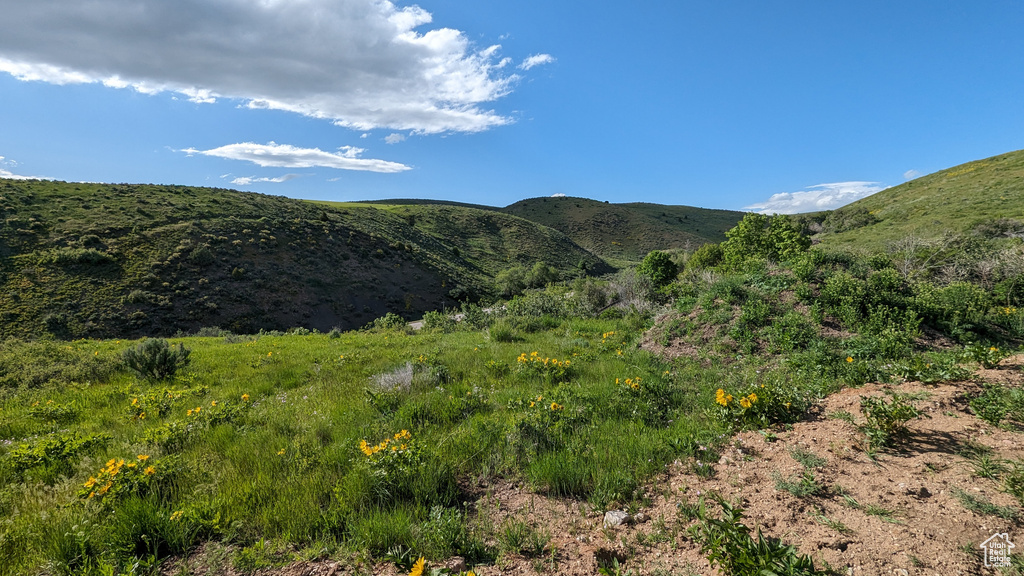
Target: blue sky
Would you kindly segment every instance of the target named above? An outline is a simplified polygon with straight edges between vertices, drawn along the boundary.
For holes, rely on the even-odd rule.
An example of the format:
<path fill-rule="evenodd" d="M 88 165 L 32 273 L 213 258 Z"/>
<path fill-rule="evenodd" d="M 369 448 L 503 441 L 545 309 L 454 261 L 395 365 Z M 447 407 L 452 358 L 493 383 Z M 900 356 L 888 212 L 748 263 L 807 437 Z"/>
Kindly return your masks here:
<path fill-rule="evenodd" d="M 503 205 L 528 197 L 562 194 L 619 202 L 640 201 L 719 208 L 789 212 L 833 208 L 888 186 L 963 162 L 1024 148 L 1024 8 L 1017 1 L 712 1 L 560 2 L 524 0 L 424 0 L 416 4 L 381 0 L 0 0 L 5 22 L 0 41 L 0 175 L 66 180 L 219 186 L 308 199 L 345 200 L 417 197 Z"/>

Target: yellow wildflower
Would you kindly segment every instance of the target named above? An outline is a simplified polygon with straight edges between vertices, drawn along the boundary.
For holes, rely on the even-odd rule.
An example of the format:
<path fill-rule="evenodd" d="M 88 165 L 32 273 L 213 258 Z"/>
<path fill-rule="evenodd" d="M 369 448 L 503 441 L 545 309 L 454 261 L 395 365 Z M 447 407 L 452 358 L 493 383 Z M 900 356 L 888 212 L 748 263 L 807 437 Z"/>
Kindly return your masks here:
<path fill-rule="evenodd" d="M 848 356 L 846 360 L 847 363 L 852 363 L 854 359 L 850 356 Z"/>
<path fill-rule="evenodd" d="M 746 397 L 742 397 L 739 402 L 742 408 L 746 409 L 751 407 L 751 404 L 750 400 Z"/>
<path fill-rule="evenodd" d="M 277 452 L 277 455 L 284 455 L 285 453 L 285 449 L 283 448 Z"/>
<path fill-rule="evenodd" d="M 426 563 L 424 557 L 420 557 L 414 564 L 410 572 L 409 571 L 409 576 L 423 576 Z"/>
<path fill-rule="evenodd" d="M 244 402 L 248 402 L 250 397 L 249 394 L 246 393 L 241 396 L 241 400 Z"/>
<path fill-rule="evenodd" d="M 217 403 L 216 400 L 211 401 L 211 407 L 216 407 Z"/>
<path fill-rule="evenodd" d="M 137 456 L 138 461 L 143 461 L 143 462 L 149 459 L 150 457 L 149 455 L 145 454 L 141 454 Z"/>
<path fill-rule="evenodd" d="M 171 514 L 170 519 L 172 521 L 176 521 L 182 516 L 184 512 L 180 510 Z"/>
<path fill-rule="evenodd" d="M 758 398 L 756 394 L 755 393 L 751 393 L 748 398 L 749 398 L 750 402 L 752 403 L 756 402 Z"/>
<path fill-rule="evenodd" d="M 148 476 L 155 474 L 156 470 L 153 466 L 149 466 L 144 470 L 144 474 Z"/>

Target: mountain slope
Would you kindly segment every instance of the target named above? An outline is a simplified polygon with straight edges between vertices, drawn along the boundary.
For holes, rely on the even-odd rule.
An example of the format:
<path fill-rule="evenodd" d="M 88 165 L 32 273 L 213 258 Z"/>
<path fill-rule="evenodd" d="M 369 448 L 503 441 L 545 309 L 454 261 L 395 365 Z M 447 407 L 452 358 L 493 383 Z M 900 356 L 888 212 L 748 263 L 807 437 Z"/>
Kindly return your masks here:
<path fill-rule="evenodd" d="M 501 210 L 559 230 L 581 246 L 605 258 L 626 261 L 639 261 L 650 251 L 657 249 L 686 248 L 692 249 L 704 243 L 724 241 L 724 232 L 736 225 L 743 217 L 744 212 L 642 203 L 611 204 L 583 198 L 567 197 L 525 199 Z"/>
<path fill-rule="evenodd" d="M 937 237 L 948 231 L 962 233 L 1004 218 L 1024 220 L 1024 149 L 955 166 L 885 190 L 836 210 L 826 218 L 826 231 L 830 221 L 839 224 L 834 232 L 824 232 L 817 237 L 824 247 L 844 248 L 883 249 L 892 242 L 911 236 L 927 239 Z"/>
<path fill-rule="evenodd" d="M 320 329 L 358 327 L 389 311 L 411 316 L 489 294 L 491 276 L 509 261 L 546 260 L 567 275 L 576 273 L 579 262 L 598 271 L 607 265 L 562 235 L 518 218 L 470 208 L 430 207 L 447 213 L 443 233 L 425 216 L 419 225 L 400 214 L 375 206 L 336 207 L 297 200 L 229 190 L 173 186 L 80 184 L 45 181 L 0 180 L 0 295 L 0 336 L 32 337 L 47 333 L 62 337 L 156 335 L 214 325 L 240 332 L 301 326 Z"/>

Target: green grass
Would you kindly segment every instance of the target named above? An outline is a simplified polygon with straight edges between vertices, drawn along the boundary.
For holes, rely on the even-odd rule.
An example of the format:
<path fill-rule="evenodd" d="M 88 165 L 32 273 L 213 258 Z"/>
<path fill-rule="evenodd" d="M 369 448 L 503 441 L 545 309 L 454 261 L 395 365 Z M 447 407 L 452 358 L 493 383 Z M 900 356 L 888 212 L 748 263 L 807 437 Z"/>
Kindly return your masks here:
<path fill-rule="evenodd" d="M 921 239 L 936 239 L 946 232 L 965 233 L 980 225 L 987 225 L 1004 218 L 1024 221 L 1024 151 L 1016 151 L 948 168 L 882 191 L 836 210 L 834 218 L 866 211 L 878 221 L 843 232 L 819 235 L 822 245 L 827 248 L 879 251 L 896 242 L 912 236 Z"/>
<path fill-rule="evenodd" d="M 133 340 L 79 340 L 58 345 L 63 354 L 78 359 L 42 382 L 10 380 L 0 391 L 0 430 L 11 443 L 0 446 L 0 511 L 19 510 L 0 530 L 0 564 L 14 574 L 52 564 L 56 571 L 102 572 L 181 553 L 206 540 L 228 539 L 240 545 L 234 563 L 247 569 L 288 561 L 307 550 L 324 547 L 367 552 L 378 557 L 399 546 L 436 558 L 453 553 L 486 561 L 500 551 L 483 544 L 483 534 L 464 514 L 458 478 L 487 476 L 518 477 L 543 493 L 589 499 L 596 505 L 633 501 L 642 482 L 672 460 L 692 454 L 698 445 L 711 447 L 722 426 L 704 415 L 719 376 L 695 364 L 677 366 L 672 376 L 658 360 L 627 345 L 639 335 L 634 321 L 564 318 L 511 342 L 496 342 L 481 331 L 409 334 L 400 331 L 268 336 L 249 338 L 195 337 L 171 339 L 189 349 L 191 363 L 169 379 L 142 379 L 118 364 L 122 351 L 136 346 Z M 73 428 L 80 437 L 103 433 L 107 440 L 82 446 L 62 457 L 62 467 L 16 467 L 12 456 L 19 445 L 31 446 L 66 429 L 68 423 L 40 416 L 39 406 L 76 406 Z M 662 381 L 668 404 L 638 409 L 668 410 L 642 422 L 632 406 L 622 406 L 623 386 L 615 378 Z M 547 537 L 529 526 L 497 526 L 500 548 L 541 555 Z M 29 370 L 45 370 L 51 342 L 0 344 L 0 365 L 18 355 Z M 539 358 L 571 359 L 572 370 L 555 377 L 516 360 L 536 350 Z M 415 367 L 406 385 L 383 389 L 376 378 L 408 363 Z M 371 458 L 359 451 L 362 440 L 371 448 L 386 439 L 393 443 Z M 608 332 L 615 332 L 613 344 L 601 343 Z M 108 480 L 113 484 L 104 494 L 97 493 Z M 410 438 L 393 440 L 404 429 Z M 119 473 L 108 473 L 112 458 Z"/>

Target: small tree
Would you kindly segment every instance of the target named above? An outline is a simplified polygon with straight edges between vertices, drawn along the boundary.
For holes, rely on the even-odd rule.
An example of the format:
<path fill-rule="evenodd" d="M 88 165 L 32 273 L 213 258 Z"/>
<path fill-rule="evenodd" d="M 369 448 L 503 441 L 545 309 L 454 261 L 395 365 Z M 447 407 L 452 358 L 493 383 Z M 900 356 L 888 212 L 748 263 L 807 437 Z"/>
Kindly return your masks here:
<path fill-rule="evenodd" d="M 536 263 L 527 274 L 525 280 L 528 287 L 533 288 L 543 288 L 549 283 L 558 281 L 558 273 L 555 268 L 542 261 Z"/>
<path fill-rule="evenodd" d="M 638 274 L 648 277 L 652 282 L 655 288 L 661 288 L 673 281 L 678 273 L 678 267 L 668 254 L 657 250 L 653 250 L 646 256 L 637 269 Z"/>
<path fill-rule="evenodd" d="M 495 285 L 498 295 L 504 298 L 509 298 L 521 293 L 526 287 L 526 271 L 524 267 L 520 266 L 515 266 L 498 273 L 495 279 Z"/>
<path fill-rule="evenodd" d="M 152 380 L 158 380 L 170 377 L 190 362 L 190 351 L 181 344 L 173 346 L 163 339 L 145 339 L 135 347 L 126 349 L 122 353 L 122 360 L 127 367 L 141 377 Z"/>
<path fill-rule="evenodd" d="M 749 258 L 762 258 L 775 261 L 786 260 L 810 248 L 810 239 L 799 232 L 785 216 L 769 216 L 761 214 L 749 213 L 732 229 L 726 232 L 727 240 L 721 244 L 725 262 L 731 266 L 739 266 Z"/>

